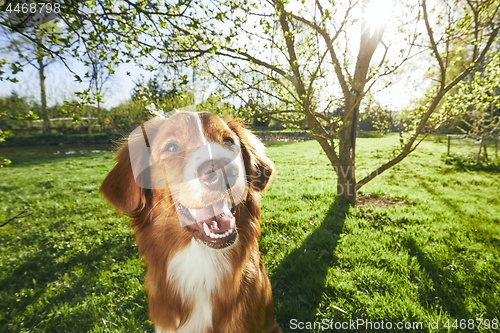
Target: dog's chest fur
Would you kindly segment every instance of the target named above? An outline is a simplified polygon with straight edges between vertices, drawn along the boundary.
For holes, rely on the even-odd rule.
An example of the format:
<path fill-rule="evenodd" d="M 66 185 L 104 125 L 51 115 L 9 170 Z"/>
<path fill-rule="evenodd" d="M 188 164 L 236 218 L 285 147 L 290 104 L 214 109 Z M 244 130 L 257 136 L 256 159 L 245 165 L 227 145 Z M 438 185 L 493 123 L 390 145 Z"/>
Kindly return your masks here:
<path fill-rule="evenodd" d="M 221 250 L 213 250 L 200 243 L 193 238 L 189 246 L 174 255 L 168 265 L 167 272 L 167 280 L 176 290 L 185 302 L 193 305 L 188 321 L 177 330 L 178 333 L 207 332 L 212 326 L 212 295 L 217 292 L 220 293 L 224 291 L 223 281 L 227 281 L 226 277 L 232 275 L 232 269 L 229 261 L 227 257 L 227 251 Z M 157 333 L 163 332 L 157 330 Z"/>

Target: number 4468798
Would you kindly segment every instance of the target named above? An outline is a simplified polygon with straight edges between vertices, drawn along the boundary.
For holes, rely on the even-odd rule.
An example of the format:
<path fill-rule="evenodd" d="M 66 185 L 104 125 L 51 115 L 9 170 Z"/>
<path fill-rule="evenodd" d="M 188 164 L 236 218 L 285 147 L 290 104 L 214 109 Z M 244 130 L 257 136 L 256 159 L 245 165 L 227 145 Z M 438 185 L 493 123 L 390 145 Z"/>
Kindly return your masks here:
<path fill-rule="evenodd" d="M 444 324 L 444 328 L 449 329 L 474 330 L 479 329 L 496 330 L 500 328 L 499 319 L 487 319 L 477 318 L 475 319 L 448 319 Z"/>
<path fill-rule="evenodd" d="M 34 3 L 36 2 L 15 3 L 9 2 L 5 9 L 6 13 L 25 14 L 48 13 L 46 14 L 54 13 L 59 14 L 61 10 L 61 3 L 42 2 Z"/>

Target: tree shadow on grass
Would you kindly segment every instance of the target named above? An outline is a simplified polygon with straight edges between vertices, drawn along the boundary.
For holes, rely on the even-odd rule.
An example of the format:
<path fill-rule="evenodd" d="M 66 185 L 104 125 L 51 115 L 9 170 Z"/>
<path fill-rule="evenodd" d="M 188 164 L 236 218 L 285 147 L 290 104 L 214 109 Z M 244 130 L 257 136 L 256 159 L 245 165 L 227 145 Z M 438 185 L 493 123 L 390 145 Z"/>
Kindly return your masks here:
<path fill-rule="evenodd" d="M 138 321 L 147 322 L 146 309 L 139 309 L 138 303 L 145 306 L 145 294 L 141 292 L 130 295 L 120 295 L 128 291 L 115 289 L 120 278 L 125 285 L 130 277 L 121 275 L 114 269 L 136 257 L 136 250 L 128 235 L 117 234 L 85 251 L 77 252 L 66 260 L 61 260 L 62 250 L 54 248 L 54 242 L 42 239 L 34 232 L 23 237 L 26 244 L 39 244 L 38 251 L 27 257 L 12 270 L 0 279 L 0 294 L 2 298 L 0 306 L 5 312 L 0 317 L 0 332 L 12 332 L 27 328 L 29 332 L 51 331 L 56 332 L 86 332 L 97 326 L 107 326 L 104 317 L 109 316 L 105 307 L 113 307 L 113 313 L 126 312 L 123 316 L 135 316 Z M 109 286 L 109 280 L 103 285 L 102 274 L 113 275 L 114 284 Z M 129 299 L 130 304 L 112 303 L 117 297 Z M 108 300 L 112 297 L 113 301 Z"/>
<path fill-rule="evenodd" d="M 496 295 L 496 287 L 498 279 L 491 275 L 490 267 L 494 265 L 487 256 L 480 256 L 481 260 L 485 260 L 484 265 L 475 266 L 477 259 L 474 255 L 477 246 L 474 242 L 487 244 L 496 242 L 495 233 L 485 226 L 490 222 L 482 219 L 478 226 L 467 224 L 470 220 L 466 217 L 464 222 L 456 232 L 461 235 L 455 234 L 452 228 L 449 232 L 450 242 L 446 247 L 445 252 L 436 253 L 432 257 L 420 247 L 414 237 L 407 237 L 401 244 L 405 247 L 411 257 L 416 258 L 426 281 L 418 281 L 420 302 L 424 308 L 439 307 L 455 318 L 474 318 L 480 316 L 484 318 L 497 316 L 499 307 L 498 302 L 492 295 Z M 438 202 L 448 209 L 453 218 L 460 220 L 462 216 L 470 215 L 461 205 L 460 201 L 454 201 L 448 197 L 442 195 L 435 187 L 431 186 L 428 180 L 420 176 L 420 185 L 430 196 L 433 200 Z M 463 244 L 457 240 L 461 237 L 466 237 L 472 242 Z M 496 251 L 490 253 L 493 259 Z M 482 314 L 475 312 L 482 308 Z M 482 267 L 483 271 L 478 271 L 477 267 Z"/>
<path fill-rule="evenodd" d="M 428 277 L 429 281 L 422 281 L 419 288 L 420 302 L 426 308 L 432 305 L 438 306 L 446 310 L 452 317 L 459 318 L 473 318 L 472 314 L 468 311 L 465 302 L 465 286 L 458 280 L 455 272 L 432 259 L 420 248 L 414 238 L 411 237 L 403 240 L 402 245 L 407 248 L 409 255 L 416 258 L 424 274 Z"/>
<path fill-rule="evenodd" d="M 321 225 L 308 236 L 301 246 L 295 249 L 284 258 L 271 277 L 275 302 L 275 309 L 277 321 L 286 333 L 290 328 L 290 321 L 294 318 L 298 321 L 311 322 L 315 320 L 318 306 L 321 302 L 325 288 L 325 282 L 328 271 L 335 263 L 333 254 L 337 246 L 349 208 L 337 200 L 329 209 Z"/>

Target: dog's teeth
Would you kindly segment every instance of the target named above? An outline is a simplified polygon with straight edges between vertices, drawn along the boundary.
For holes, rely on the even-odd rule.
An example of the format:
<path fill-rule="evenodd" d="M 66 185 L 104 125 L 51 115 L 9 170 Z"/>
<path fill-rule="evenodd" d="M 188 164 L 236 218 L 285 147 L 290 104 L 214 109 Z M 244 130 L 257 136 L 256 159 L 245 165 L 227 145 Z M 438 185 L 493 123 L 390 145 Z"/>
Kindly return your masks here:
<path fill-rule="evenodd" d="M 215 221 L 212 221 L 214 225 L 215 228 L 219 229 L 218 223 L 214 220 Z"/>
<path fill-rule="evenodd" d="M 230 229 L 234 229 L 235 225 L 235 218 L 232 218 L 230 221 Z"/>
<path fill-rule="evenodd" d="M 203 223 L 203 228 L 206 235 L 207 236 L 213 239 L 218 239 L 227 237 L 233 233 L 235 229 L 231 228 L 222 234 L 217 233 L 214 233 L 210 231 L 210 227 L 205 223 Z M 213 221 L 211 222 L 216 224 L 215 225 L 218 229 L 218 226 L 217 222 Z"/>
<path fill-rule="evenodd" d="M 206 223 L 203 223 L 203 228 L 206 235 L 207 236 L 211 237 L 211 233 L 209 229 L 209 228 Z"/>

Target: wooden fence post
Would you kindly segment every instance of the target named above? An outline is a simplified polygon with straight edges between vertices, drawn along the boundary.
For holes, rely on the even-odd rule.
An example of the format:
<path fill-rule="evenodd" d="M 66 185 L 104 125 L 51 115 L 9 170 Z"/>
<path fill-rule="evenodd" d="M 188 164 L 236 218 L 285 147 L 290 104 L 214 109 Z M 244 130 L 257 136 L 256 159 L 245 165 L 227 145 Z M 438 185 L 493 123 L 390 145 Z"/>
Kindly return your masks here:
<path fill-rule="evenodd" d="M 447 135 L 447 157 L 451 156 L 450 155 L 450 147 L 451 135 Z"/>
<path fill-rule="evenodd" d="M 483 147 L 483 136 L 480 137 L 479 148 L 477 156 L 476 161 L 477 162 L 479 162 L 481 154 L 481 150 Z"/>

